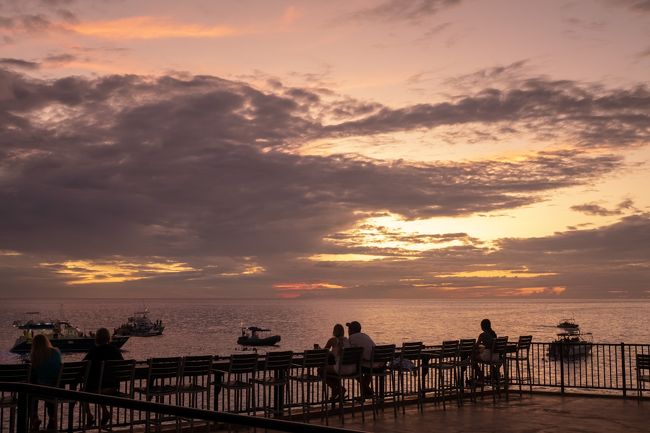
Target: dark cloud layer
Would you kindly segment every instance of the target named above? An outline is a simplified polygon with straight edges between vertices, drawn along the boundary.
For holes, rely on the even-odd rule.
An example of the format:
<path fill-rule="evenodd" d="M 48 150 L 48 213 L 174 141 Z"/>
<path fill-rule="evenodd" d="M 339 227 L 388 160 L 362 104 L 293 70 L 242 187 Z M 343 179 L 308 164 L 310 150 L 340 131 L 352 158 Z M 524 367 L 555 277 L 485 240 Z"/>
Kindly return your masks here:
<path fill-rule="evenodd" d="M 352 18 L 364 20 L 407 21 L 418 21 L 438 13 L 443 9 L 460 4 L 462 0 L 388 0 L 374 6 L 356 11 L 352 14 Z"/>
<path fill-rule="evenodd" d="M 40 263 L 84 259 L 106 260 L 117 257 L 186 262 L 195 270 L 154 279 L 157 287 L 200 287 L 221 295 L 266 289 L 279 281 L 334 280 L 346 287 L 356 284 L 355 294 L 372 295 L 361 286 L 397 275 L 426 274 L 434 261 L 438 267 L 485 261 L 486 250 L 468 235 L 412 237 L 410 242 L 441 243 L 459 239 L 466 246 L 442 250 L 409 263 L 399 260 L 369 266 L 373 273 L 365 273 L 362 268 L 311 262 L 303 258 L 315 253 L 356 251 L 332 245 L 323 240 L 351 227 L 365 216 L 390 212 L 408 218 L 467 215 L 533 204 L 557 189 L 584 184 L 622 167 L 622 157 L 600 153 L 593 157 L 579 150 L 541 152 L 519 162 L 488 161 L 418 164 L 366 160 L 347 156 L 302 156 L 292 151 L 307 141 L 352 128 L 355 121 L 324 127 L 318 114 L 335 110 L 311 89 L 277 87 L 278 91 L 265 93 L 246 84 L 207 76 L 154 78 L 131 75 L 91 78 L 69 77 L 56 80 L 37 80 L 16 72 L 2 71 L 0 75 L 0 217 L 0 251 L 18 251 L 22 256 L 0 255 L 4 289 L 41 285 L 43 272 L 61 268 Z M 354 106 L 364 103 L 349 99 L 350 106 L 338 114 L 344 118 L 366 116 L 356 133 L 374 134 L 387 128 Z M 612 111 L 625 109 L 616 104 L 629 104 L 635 111 L 638 97 L 617 95 L 609 102 Z M 121 284 L 121 289 L 146 287 L 147 280 Z M 246 269 L 258 266 L 267 270 L 259 275 L 246 275 Z M 448 103 L 451 111 L 464 111 L 466 102 Z M 504 250 L 521 250 L 519 244 L 504 242 Z M 30 265 L 40 269 L 31 278 Z M 419 125 L 405 116 L 406 125 Z M 21 265 L 7 265 L 8 261 L 20 261 Z"/>
<path fill-rule="evenodd" d="M 647 143 L 650 138 L 650 89 L 644 86 L 628 89 L 605 89 L 595 86 L 585 86 L 573 81 L 559 81 L 542 78 L 535 78 L 522 81 L 515 86 L 504 89 L 488 88 L 473 94 L 457 96 L 453 101 L 434 104 L 422 104 L 394 109 L 386 107 L 364 118 L 329 126 L 326 133 L 341 136 L 364 135 L 407 130 L 474 123 L 513 125 L 539 134 L 554 135 L 561 131 L 573 140 L 585 146 L 599 146 L 622 147 L 628 145 Z"/>

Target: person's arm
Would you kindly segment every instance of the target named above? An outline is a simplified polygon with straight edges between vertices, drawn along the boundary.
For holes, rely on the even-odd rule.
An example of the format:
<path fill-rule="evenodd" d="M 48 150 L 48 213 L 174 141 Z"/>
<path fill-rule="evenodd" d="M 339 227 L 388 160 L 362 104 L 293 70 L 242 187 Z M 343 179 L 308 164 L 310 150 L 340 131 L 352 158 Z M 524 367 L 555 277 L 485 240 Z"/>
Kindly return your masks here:
<path fill-rule="evenodd" d="M 336 339 L 334 338 L 330 338 L 327 342 L 324 347 L 326 349 L 331 349 L 334 345 L 336 343 Z"/>

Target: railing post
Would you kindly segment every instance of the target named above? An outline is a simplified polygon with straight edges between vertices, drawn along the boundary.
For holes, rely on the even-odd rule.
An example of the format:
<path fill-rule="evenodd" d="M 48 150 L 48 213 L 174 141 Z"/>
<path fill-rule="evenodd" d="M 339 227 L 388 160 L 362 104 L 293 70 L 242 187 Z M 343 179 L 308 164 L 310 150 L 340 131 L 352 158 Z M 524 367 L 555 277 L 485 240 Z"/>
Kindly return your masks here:
<path fill-rule="evenodd" d="M 18 402 L 16 422 L 16 433 L 28 433 L 28 415 L 29 397 L 27 392 L 23 391 L 18 393 Z"/>
<path fill-rule="evenodd" d="M 622 379 L 623 385 L 622 389 L 623 397 L 626 398 L 626 378 L 625 357 L 625 345 L 622 341 L 620 344 L 621 350 L 621 359 Z"/>
<path fill-rule="evenodd" d="M 561 390 L 561 394 L 565 394 L 565 388 L 564 367 L 564 352 L 565 348 L 564 341 L 559 341 L 560 347 L 560 372 L 561 376 L 560 380 Z"/>

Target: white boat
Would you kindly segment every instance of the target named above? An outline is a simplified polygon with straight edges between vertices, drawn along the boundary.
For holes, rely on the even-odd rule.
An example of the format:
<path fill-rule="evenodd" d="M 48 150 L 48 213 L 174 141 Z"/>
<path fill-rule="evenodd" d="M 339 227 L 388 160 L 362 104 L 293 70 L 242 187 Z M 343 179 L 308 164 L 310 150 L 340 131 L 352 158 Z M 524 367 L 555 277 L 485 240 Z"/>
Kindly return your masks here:
<path fill-rule="evenodd" d="M 132 316 L 128 318 L 127 322 L 121 325 L 114 330 L 115 335 L 149 337 L 162 335 L 164 328 L 165 328 L 161 320 L 152 321 L 148 316 L 149 312 L 146 308 L 142 311 L 136 312 Z"/>

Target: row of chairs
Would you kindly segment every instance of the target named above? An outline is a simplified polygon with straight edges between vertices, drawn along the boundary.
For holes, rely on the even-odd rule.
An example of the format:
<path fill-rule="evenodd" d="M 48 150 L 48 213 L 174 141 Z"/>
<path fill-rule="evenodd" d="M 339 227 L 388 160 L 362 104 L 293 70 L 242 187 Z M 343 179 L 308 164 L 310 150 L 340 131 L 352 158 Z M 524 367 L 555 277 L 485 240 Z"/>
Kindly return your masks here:
<path fill-rule="evenodd" d="M 100 378 L 109 375 L 121 384 L 118 390 L 98 390 L 133 399 L 137 393 L 147 400 L 193 407 L 210 408 L 210 399 L 213 386 L 221 393 L 221 408 L 216 406 L 217 399 L 212 407 L 216 410 L 253 413 L 263 412 L 265 416 L 281 416 L 286 409 L 291 416 L 291 408 L 301 407 L 305 421 L 309 418 L 311 410 L 318 408 L 326 422 L 329 408 L 338 405 L 341 418 L 348 403 L 354 408 L 359 403 L 362 416 L 365 420 L 365 402 L 362 385 L 363 381 L 373 383 L 374 393 L 369 397 L 374 417 L 388 399 L 392 401 L 395 412 L 401 407 L 404 413 L 406 400 L 415 396 L 420 409 L 426 398 L 432 394 L 436 403 L 441 403 L 444 409 L 449 398 L 455 396 L 459 405 L 463 404 L 466 388 L 471 391 L 470 398 L 474 402 L 479 385 L 482 393 L 485 386 L 492 387 L 495 401 L 501 390 L 505 389 L 507 398 L 509 385 L 519 385 L 520 394 L 525 383 L 532 389 L 529 355 L 532 336 L 521 336 L 515 345 L 508 345 L 507 337 L 496 338 L 491 351 L 495 356 L 484 361 L 474 363 L 475 339 L 445 341 L 437 348 L 427 348 L 420 342 L 405 343 L 398 349 L 393 345 L 376 345 L 369 362 L 364 362 L 362 348 L 347 348 L 343 350 L 339 372 L 328 371 L 328 351 L 324 349 L 307 350 L 297 358 L 291 351 L 271 352 L 266 355 L 262 364 L 256 353 L 234 354 L 216 370 L 214 362 L 221 362 L 210 356 L 196 356 L 148 359 L 146 384 L 138 387 L 135 380 L 136 364 L 134 360 L 103 362 Z M 82 361 L 64 363 L 56 384 L 58 387 L 83 390 L 89 369 L 89 362 Z M 0 365 L 0 381 L 28 382 L 30 377 L 30 364 Z M 637 359 L 637 382 L 641 384 L 650 380 L 643 375 L 644 368 L 650 368 L 650 355 L 638 354 Z M 329 400 L 327 380 L 340 381 L 351 393 L 341 393 L 335 401 Z M 14 396 L 2 396 L 1 408 L 10 408 L 10 424 L 12 426 L 17 403 Z M 480 383 L 474 380 L 476 364 L 484 373 L 485 380 Z M 129 422 L 134 420 L 131 412 Z M 59 400 L 56 404 L 67 403 Z M 256 400 L 261 394 L 261 402 Z"/>

